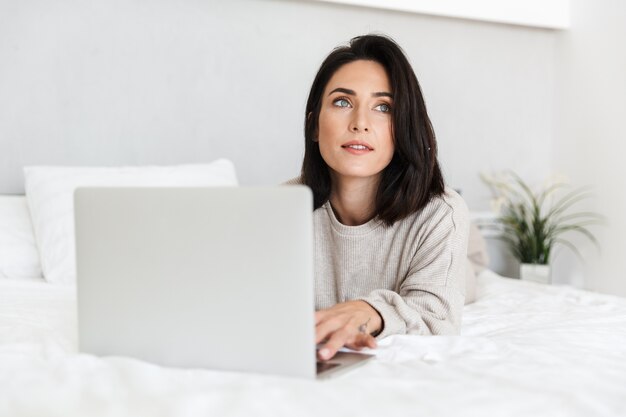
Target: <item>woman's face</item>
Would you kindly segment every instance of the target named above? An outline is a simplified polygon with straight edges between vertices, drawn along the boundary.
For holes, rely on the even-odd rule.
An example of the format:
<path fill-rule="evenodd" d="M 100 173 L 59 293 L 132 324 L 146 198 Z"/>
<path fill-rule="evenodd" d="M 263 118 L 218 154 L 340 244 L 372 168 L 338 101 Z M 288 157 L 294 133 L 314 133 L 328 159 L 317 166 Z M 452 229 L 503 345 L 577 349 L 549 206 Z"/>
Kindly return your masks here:
<path fill-rule="evenodd" d="M 323 94 L 319 117 L 318 138 L 321 155 L 335 176 L 369 178 L 378 179 L 382 170 L 390 163 L 394 153 L 394 147 L 392 135 L 392 117 L 391 113 L 393 104 L 389 79 L 383 66 L 375 61 L 359 60 L 340 67 L 329 81 Z"/>

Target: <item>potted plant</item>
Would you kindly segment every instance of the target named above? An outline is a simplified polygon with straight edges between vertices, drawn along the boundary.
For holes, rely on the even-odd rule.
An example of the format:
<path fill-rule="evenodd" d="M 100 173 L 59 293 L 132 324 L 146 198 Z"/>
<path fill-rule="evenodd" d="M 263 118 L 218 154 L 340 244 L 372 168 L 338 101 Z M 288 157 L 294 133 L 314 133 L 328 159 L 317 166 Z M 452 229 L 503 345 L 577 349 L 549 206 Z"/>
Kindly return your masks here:
<path fill-rule="evenodd" d="M 564 234 L 570 232 L 579 233 L 599 248 L 598 240 L 587 226 L 603 223 L 603 217 L 599 214 L 587 211 L 573 211 L 573 207 L 591 196 L 589 188 L 583 187 L 567 190 L 568 186 L 566 182 L 558 179 L 544 183 L 543 187 L 534 190 L 529 186 L 514 172 L 509 171 L 495 176 L 481 175 L 482 180 L 490 187 L 495 197 L 493 209 L 499 214 L 498 222 L 501 236 L 514 256 L 520 263 L 520 278 L 546 283 L 550 283 L 550 269 L 549 264 L 555 245 L 560 244 L 572 250 L 582 260 L 580 252 L 570 241 L 564 238 Z"/>

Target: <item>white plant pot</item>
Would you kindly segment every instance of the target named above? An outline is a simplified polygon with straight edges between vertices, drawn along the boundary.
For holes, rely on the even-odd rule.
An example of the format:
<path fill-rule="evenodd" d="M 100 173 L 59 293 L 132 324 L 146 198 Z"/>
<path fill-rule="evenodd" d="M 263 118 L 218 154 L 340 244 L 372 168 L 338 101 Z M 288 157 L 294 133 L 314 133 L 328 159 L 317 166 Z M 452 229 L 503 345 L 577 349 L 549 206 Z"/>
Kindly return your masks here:
<path fill-rule="evenodd" d="M 520 266 L 520 278 L 524 280 L 536 282 L 544 284 L 549 284 L 551 280 L 550 277 L 550 266 L 543 264 L 532 264 L 522 263 Z"/>

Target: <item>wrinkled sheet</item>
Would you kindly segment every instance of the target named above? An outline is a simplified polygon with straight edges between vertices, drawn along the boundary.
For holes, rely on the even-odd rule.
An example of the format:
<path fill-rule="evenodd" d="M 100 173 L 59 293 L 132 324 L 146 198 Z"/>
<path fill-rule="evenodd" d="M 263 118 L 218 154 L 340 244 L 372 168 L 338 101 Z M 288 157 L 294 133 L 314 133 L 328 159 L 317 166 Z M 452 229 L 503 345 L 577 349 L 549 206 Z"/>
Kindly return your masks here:
<path fill-rule="evenodd" d="M 394 336 L 381 341 L 374 360 L 361 367 L 330 380 L 318 381 L 238 373 L 166 368 L 133 359 L 117 357 L 100 358 L 76 352 L 76 308 L 73 290 L 40 282 L 0 281 L 0 416 L 335 416 L 585 416 L 626 416 L 626 299 L 559 286 L 548 286 L 500 277 L 487 270 L 478 279 L 478 301 L 465 307 L 461 336 Z"/>

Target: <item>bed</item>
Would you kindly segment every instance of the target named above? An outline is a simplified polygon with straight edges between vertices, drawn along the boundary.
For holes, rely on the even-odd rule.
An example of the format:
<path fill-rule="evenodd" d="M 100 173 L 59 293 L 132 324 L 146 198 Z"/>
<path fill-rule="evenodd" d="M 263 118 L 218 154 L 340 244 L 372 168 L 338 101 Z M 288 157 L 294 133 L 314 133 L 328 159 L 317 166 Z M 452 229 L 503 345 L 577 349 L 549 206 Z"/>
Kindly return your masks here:
<path fill-rule="evenodd" d="M 378 416 L 626 416 L 626 299 L 562 286 L 550 286 L 503 277 L 488 269 L 477 275 L 475 302 L 465 306 L 461 336 L 392 336 L 381 341 L 373 352 L 377 357 L 363 366 L 329 380 L 313 381 L 282 377 L 196 369 L 173 369 L 124 357 L 98 357 L 77 352 L 77 325 L 75 286 L 66 285 L 62 269 L 54 269 L 61 275 L 52 281 L 31 261 L 35 247 L 55 243 L 54 249 L 69 247 L 58 238 L 43 242 L 27 240 L 26 219 L 19 220 L 14 209 L 9 227 L 20 224 L 24 230 L 3 235 L 2 219 L 10 217 L 0 211 L 0 271 L 14 271 L 0 276 L 0 416 Z M 47 195 L 32 223 L 45 218 L 48 225 L 56 219 L 42 206 L 55 200 Z M 22 242 L 21 256 L 2 257 L 3 251 L 13 250 Z M 61 195 L 58 180 L 51 196 Z M 11 198 L 14 208 L 26 206 Z M 36 208 L 38 201 L 35 197 L 29 206 Z M 21 267 L 11 269 L 16 261 L 20 259 Z M 48 170 L 44 176 L 47 180 L 53 177 Z"/>
<path fill-rule="evenodd" d="M 288 378 L 193 369 L 170 369 L 132 359 L 117 357 L 101 358 L 76 352 L 76 311 L 74 290 L 70 287 L 52 285 L 47 282 L 0 280 L 0 416 L 104 416 L 115 415 L 184 416 L 201 415 L 224 416 L 341 416 L 420 415 L 429 416 L 474 415 L 523 416 L 626 416 L 626 300 L 566 287 L 548 286 L 501 277 L 487 269 L 478 276 L 476 302 L 465 307 L 462 335 L 450 337 L 393 336 L 381 341 L 374 361 L 328 381 L 311 381 Z"/>

